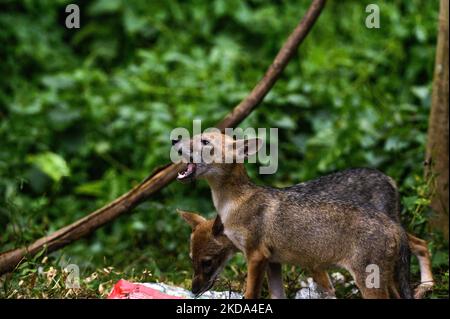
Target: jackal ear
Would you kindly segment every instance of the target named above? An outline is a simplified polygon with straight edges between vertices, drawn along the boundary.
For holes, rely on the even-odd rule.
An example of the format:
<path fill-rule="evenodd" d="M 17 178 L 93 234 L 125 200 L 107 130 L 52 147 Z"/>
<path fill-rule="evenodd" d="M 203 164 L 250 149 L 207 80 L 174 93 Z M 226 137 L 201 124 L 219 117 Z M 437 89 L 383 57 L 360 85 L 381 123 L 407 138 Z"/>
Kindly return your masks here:
<path fill-rule="evenodd" d="M 184 220 L 190 225 L 192 229 L 195 229 L 196 226 L 206 221 L 206 219 L 198 214 L 197 213 L 185 211 L 177 209 L 177 211 Z"/>
<path fill-rule="evenodd" d="M 214 221 L 212 229 L 212 233 L 215 237 L 220 235 L 223 234 L 224 228 L 223 224 L 219 215 L 217 215 Z"/>
<path fill-rule="evenodd" d="M 263 140 L 259 138 L 253 138 L 251 139 L 245 139 L 237 140 L 233 143 L 235 143 L 235 147 L 237 154 L 237 156 L 244 157 L 246 158 L 257 153 L 261 148 L 263 144 Z"/>

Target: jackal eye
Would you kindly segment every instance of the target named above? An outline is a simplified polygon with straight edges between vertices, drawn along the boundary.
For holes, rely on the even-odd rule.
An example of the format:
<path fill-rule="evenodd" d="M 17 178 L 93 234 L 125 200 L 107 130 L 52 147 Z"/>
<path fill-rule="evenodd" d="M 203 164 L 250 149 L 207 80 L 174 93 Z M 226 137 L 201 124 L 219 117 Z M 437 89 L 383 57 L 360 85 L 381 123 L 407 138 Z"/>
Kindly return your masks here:
<path fill-rule="evenodd" d="M 204 259 L 206 260 L 202 260 L 201 264 L 203 269 L 209 269 L 212 265 L 212 260 L 208 259 Z"/>
<path fill-rule="evenodd" d="M 211 143 L 207 140 L 203 139 L 201 141 L 202 145 L 204 145 L 205 146 L 210 144 Z"/>

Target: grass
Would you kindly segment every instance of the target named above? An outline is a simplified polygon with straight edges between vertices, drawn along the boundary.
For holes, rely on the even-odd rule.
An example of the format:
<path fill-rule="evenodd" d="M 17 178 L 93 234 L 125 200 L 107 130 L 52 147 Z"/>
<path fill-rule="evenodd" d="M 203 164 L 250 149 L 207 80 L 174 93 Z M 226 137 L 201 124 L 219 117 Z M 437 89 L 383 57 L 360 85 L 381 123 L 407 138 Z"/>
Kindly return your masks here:
<path fill-rule="evenodd" d="M 52 254 L 48 256 L 38 256 L 30 260 L 24 260 L 13 272 L 0 277 L 0 298 L 42 298 L 46 299 L 53 298 L 92 298 L 97 299 L 106 298 L 116 282 L 122 278 L 132 282 L 163 282 L 183 287 L 189 290 L 191 283 L 191 274 L 187 271 L 174 274 L 155 273 L 148 269 L 143 268 L 139 269 L 133 268 L 122 270 L 111 266 L 92 270 L 87 269 L 80 274 L 79 288 L 68 288 L 66 284 L 75 283 L 71 277 L 73 273 L 64 268 L 68 267 L 62 263 L 62 255 Z M 229 290 L 241 292 L 246 288 L 244 284 L 246 274 L 244 261 L 242 255 L 237 255 L 232 260 L 214 286 L 214 290 Z M 448 266 L 438 265 L 433 269 L 436 283 L 434 290 L 425 297 L 427 298 L 448 298 L 449 288 L 449 275 Z M 291 299 L 300 288 L 299 279 L 306 279 L 306 274 L 297 267 L 285 266 L 283 270 L 285 287 L 287 294 Z M 337 298 L 360 298 L 360 294 L 354 294 L 354 286 L 348 273 L 340 271 L 345 275 L 345 281 L 335 285 Z M 418 284 L 419 280 L 418 268 L 414 258 L 412 266 L 412 285 Z M 263 290 L 263 296 L 267 296 L 267 285 L 265 284 Z M 446 258 L 439 253 L 440 258 Z"/>

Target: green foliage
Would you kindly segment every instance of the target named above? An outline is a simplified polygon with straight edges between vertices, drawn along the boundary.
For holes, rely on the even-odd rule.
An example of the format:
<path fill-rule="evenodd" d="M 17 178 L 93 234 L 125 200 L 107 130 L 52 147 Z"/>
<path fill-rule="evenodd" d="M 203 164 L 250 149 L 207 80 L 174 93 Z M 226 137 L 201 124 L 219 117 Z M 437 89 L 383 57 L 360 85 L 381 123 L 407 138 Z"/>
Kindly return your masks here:
<path fill-rule="evenodd" d="M 70 223 L 121 195 L 169 159 L 169 132 L 176 127 L 192 127 L 192 119 L 202 119 L 204 128 L 214 125 L 251 90 L 307 7 L 308 3 L 294 0 L 278 1 L 245 0 L 185 1 L 109 0 L 77 1 L 81 9 L 81 28 L 69 30 L 64 27 L 66 0 L 5 0 L 0 5 L 0 180 L 0 246 L 2 251 L 19 246 Z M 265 101 L 241 126 L 279 127 L 279 171 L 272 176 L 257 176 L 256 165 L 249 165 L 250 174 L 259 182 L 279 186 L 289 185 L 336 170 L 356 166 L 376 167 L 393 177 L 399 184 L 403 197 L 403 218 L 405 226 L 430 242 L 437 264 L 436 269 L 448 289 L 448 248 L 439 236 L 426 230 L 429 214 L 426 187 L 421 180 L 430 96 L 436 38 L 438 6 L 435 1 L 380 1 L 381 29 L 367 29 L 364 24 L 366 15 L 364 1 L 329 1 L 318 22 Z M 79 265 L 85 276 L 111 266 L 125 277 L 143 279 L 138 274 L 147 268 L 155 278 L 189 286 L 191 267 L 188 257 L 189 230 L 176 214 L 175 208 L 197 210 L 208 216 L 214 215 L 208 187 L 200 181 L 194 188 L 174 183 L 134 210 L 134 214 L 122 217 L 88 237 L 52 255 L 48 262 L 57 270 L 59 259 L 66 256 Z M 47 286 L 38 276 L 36 287 L 25 291 L 20 284 L 19 270 L 9 282 L 7 296 L 15 289 L 24 296 Z M 239 258 L 226 270 L 225 279 L 242 278 L 244 263 Z M 97 285 L 86 295 L 97 294 L 99 280 Z M 34 265 L 29 264 L 22 269 L 33 269 Z"/>
<path fill-rule="evenodd" d="M 35 155 L 29 155 L 26 161 L 35 165 L 43 172 L 49 176 L 53 181 L 58 182 L 64 177 L 70 176 L 70 170 L 66 162 L 62 157 L 57 154 L 50 152 L 46 152 Z"/>

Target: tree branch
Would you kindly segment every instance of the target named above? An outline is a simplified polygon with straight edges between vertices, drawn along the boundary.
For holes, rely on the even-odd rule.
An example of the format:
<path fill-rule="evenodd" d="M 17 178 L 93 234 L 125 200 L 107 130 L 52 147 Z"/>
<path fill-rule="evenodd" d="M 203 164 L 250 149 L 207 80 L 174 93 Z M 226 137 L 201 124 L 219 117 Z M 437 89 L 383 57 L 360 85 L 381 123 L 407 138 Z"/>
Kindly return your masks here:
<path fill-rule="evenodd" d="M 177 174 L 182 168 L 183 164 L 169 164 L 159 168 L 141 183 L 123 195 L 112 202 L 73 223 L 37 240 L 28 246 L 0 253 L 0 275 L 14 270 L 23 258 L 33 255 L 45 248 L 47 253 L 54 251 L 71 243 L 87 235 L 121 215 L 128 212 L 139 204 L 174 180 Z M 314 0 L 302 20 L 293 31 L 281 49 L 263 77 L 248 96 L 229 113 L 217 126 L 222 131 L 228 127 L 232 128 L 240 123 L 257 107 L 273 86 L 288 63 L 314 24 L 321 12 L 325 4 L 326 0 Z"/>

